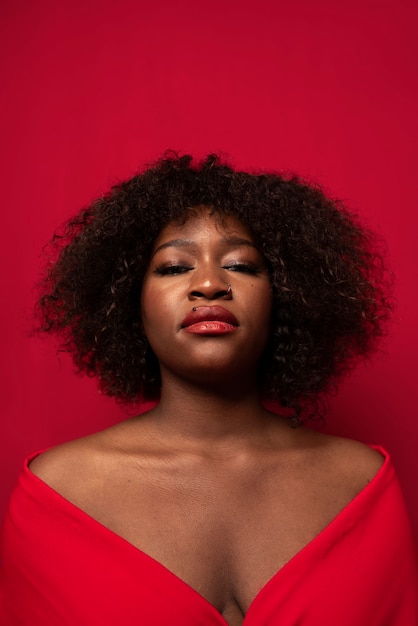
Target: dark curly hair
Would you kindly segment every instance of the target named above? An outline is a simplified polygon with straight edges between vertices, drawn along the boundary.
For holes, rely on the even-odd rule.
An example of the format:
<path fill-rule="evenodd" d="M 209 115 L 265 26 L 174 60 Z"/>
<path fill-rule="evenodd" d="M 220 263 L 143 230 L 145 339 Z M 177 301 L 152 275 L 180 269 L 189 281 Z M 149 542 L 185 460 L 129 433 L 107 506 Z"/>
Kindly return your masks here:
<path fill-rule="evenodd" d="M 224 216 L 234 215 L 250 228 L 266 262 L 272 285 L 273 311 L 270 338 L 260 366 L 260 385 L 264 399 L 292 408 L 294 421 L 318 414 L 320 393 L 330 388 L 351 368 L 358 358 L 369 354 L 383 330 L 391 308 L 386 272 L 374 236 L 339 202 L 327 198 L 318 186 L 306 183 L 296 176 L 287 177 L 272 173 L 256 174 L 236 171 L 214 154 L 196 164 L 190 155 L 168 154 L 129 180 L 113 187 L 108 194 L 94 202 L 66 223 L 64 231 L 52 239 L 52 254 L 41 283 L 38 311 L 39 329 L 60 333 L 62 348 L 71 353 L 78 370 L 99 378 L 102 391 L 122 401 L 157 399 L 161 384 L 158 363 L 143 334 L 139 306 L 142 281 L 148 265 L 153 244 L 163 227 L 170 222 L 184 222 L 190 209 L 203 204 Z"/>

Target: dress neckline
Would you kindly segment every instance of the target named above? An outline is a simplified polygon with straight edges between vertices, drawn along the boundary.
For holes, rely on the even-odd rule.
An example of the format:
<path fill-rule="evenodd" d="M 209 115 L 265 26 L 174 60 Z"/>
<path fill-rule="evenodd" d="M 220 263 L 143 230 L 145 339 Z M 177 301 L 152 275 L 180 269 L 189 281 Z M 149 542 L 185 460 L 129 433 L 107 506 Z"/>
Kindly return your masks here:
<path fill-rule="evenodd" d="M 227 622 L 215 607 L 199 592 L 161 562 L 106 526 L 66 498 L 54 489 L 31 471 L 29 465 L 32 460 L 50 448 L 46 448 L 36 452 L 27 457 L 24 463 L 22 479 L 32 482 L 35 481 L 39 488 L 58 505 L 65 509 L 66 513 L 89 525 L 92 529 L 98 531 L 105 537 L 120 543 L 121 547 L 132 551 L 148 561 L 154 568 L 158 568 L 168 578 L 177 582 L 182 588 L 195 597 L 218 622 L 220 626 L 228 626 Z M 253 613 L 257 611 L 257 607 L 272 586 L 276 584 L 286 573 L 291 568 L 297 565 L 300 558 L 320 547 L 321 542 L 326 542 L 328 534 L 335 535 L 336 527 L 340 526 L 342 534 L 346 527 L 345 520 L 349 518 L 353 510 L 362 504 L 363 499 L 368 497 L 371 491 L 380 491 L 380 485 L 386 485 L 385 478 L 390 476 L 391 463 L 389 454 L 384 448 L 378 445 L 369 445 L 369 447 L 379 452 L 383 456 L 384 461 L 374 476 L 353 499 L 349 501 L 329 523 L 296 553 L 264 583 L 251 602 L 243 621 L 243 626 L 247 624 Z"/>

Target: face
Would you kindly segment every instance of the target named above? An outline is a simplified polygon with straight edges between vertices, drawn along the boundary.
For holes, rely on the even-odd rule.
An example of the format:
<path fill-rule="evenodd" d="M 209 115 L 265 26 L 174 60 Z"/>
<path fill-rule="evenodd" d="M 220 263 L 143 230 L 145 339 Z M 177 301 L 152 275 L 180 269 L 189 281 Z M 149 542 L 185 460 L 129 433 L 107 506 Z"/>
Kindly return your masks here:
<path fill-rule="evenodd" d="M 271 310 L 271 286 L 262 255 L 257 249 L 250 231 L 237 218 L 220 216 L 206 208 L 197 208 L 183 225 L 171 224 L 164 228 L 155 243 L 149 267 L 145 276 L 141 297 L 141 308 L 144 330 L 150 344 L 160 363 L 162 381 L 171 376 L 209 383 L 236 378 L 241 380 L 256 379 L 257 364 L 264 349 L 269 334 Z"/>

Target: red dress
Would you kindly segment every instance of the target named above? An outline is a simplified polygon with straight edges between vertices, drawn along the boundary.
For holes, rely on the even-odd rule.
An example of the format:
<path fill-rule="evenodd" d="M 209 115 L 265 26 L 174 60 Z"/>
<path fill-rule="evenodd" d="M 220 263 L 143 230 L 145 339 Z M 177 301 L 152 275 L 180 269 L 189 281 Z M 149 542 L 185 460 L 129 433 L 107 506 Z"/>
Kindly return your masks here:
<path fill-rule="evenodd" d="M 226 621 L 208 601 L 161 564 L 112 532 L 58 494 L 30 471 L 27 461 L 11 499 L 2 535 L 0 578 L 0 625 L 9 626 L 226 626 Z M 271 578 L 254 599 L 244 620 L 244 626 L 414 626 L 418 625 L 416 556 L 402 494 L 388 455 L 383 450 L 385 462 L 374 478 L 336 517 L 330 524 Z"/>

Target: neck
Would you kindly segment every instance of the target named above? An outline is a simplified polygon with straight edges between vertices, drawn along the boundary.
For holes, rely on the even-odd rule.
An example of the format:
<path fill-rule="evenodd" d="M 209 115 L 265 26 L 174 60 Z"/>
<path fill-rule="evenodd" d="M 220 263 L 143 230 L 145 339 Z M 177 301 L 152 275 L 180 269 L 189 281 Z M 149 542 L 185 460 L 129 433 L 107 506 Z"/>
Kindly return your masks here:
<path fill-rule="evenodd" d="M 244 381 L 236 385 L 230 383 L 209 387 L 188 383 L 168 380 L 163 383 L 160 403 L 154 411 L 154 416 L 164 436 L 198 441 L 202 443 L 209 443 L 225 441 L 251 439 L 260 434 L 265 428 L 269 415 L 262 405 L 257 387 L 253 385 L 247 385 Z"/>

